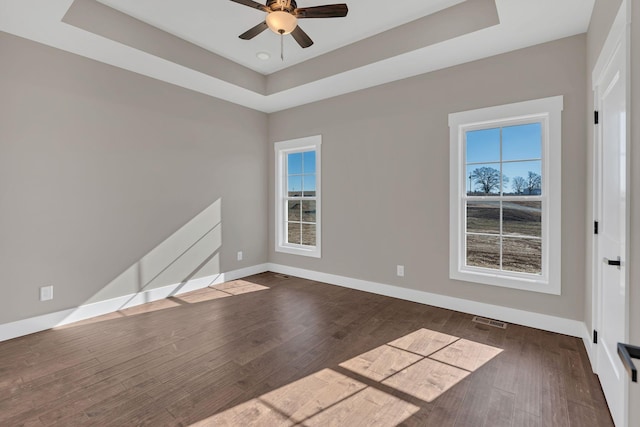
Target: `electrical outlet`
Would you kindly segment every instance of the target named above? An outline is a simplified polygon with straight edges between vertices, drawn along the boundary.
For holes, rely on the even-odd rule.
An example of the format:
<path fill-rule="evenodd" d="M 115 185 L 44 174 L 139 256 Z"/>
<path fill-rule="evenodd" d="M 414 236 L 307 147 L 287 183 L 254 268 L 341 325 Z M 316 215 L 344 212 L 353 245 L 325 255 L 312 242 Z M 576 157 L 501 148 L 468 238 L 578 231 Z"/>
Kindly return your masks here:
<path fill-rule="evenodd" d="M 405 272 L 404 267 L 403 265 L 397 265 L 397 276 L 400 277 L 404 277 Z"/>
<path fill-rule="evenodd" d="M 237 261 L 242 261 L 243 259 L 243 253 L 242 251 L 238 251 L 237 254 Z"/>
<path fill-rule="evenodd" d="M 53 286 L 51 285 L 49 286 L 45 286 L 40 288 L 40 301 L 45 301 L 52 300 L 53 298 Z"/>

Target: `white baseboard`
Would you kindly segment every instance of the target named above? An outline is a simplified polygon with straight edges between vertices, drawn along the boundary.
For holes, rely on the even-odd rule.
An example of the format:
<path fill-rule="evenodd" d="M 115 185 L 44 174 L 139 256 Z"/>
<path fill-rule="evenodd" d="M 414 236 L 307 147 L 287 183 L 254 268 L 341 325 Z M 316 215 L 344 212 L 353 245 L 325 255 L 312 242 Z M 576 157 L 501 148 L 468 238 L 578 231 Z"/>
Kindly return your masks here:
<path fill-rule="evenodd" d="M 593 362 L 590 334 L 584 322 L 553 316 L 431 293 L 336 275 L 271 263 L 267 263 L 193 280 L 183 284 L 177 284 L 112 299 L 40 316 L 0 325 L 0 342 L 6 340 L 116 311 L 206 287 L 215 284 L 269 271 L 377 294 L 505 321 L 511 323 L 582 338 L 590 358 Z"/>
<path fill-rule="evenodd" d="M 512 323 L 581 338 L 584 336 L 585 324 L 581 321 L 526 311 L 431 293 L 373 282 L 303 269 L 276 264 L 268 263 L 269 271 L 303 278 L 316 281 L 368 292 L 457 311 L 500 320 Z"/>
<path fill-rule="evenodd" d="M 22 336 L 98 316 L 176 295 L 252 275 L 267 271 L 267 264 L 258 265 L 191 280 L 185 283 L 171 285 L 111 299 L 39 316 L 0 325 L 0 342 Z"/>

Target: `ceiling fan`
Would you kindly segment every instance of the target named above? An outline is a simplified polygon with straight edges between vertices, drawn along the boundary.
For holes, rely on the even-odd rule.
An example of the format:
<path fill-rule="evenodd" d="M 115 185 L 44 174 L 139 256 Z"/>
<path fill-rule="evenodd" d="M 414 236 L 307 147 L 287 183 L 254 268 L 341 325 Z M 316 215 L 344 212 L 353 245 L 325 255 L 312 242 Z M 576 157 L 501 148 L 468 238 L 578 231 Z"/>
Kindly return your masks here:
<path fill-rule="evenodd" d="M 295 0 L 267 0 L 265 5 L 252 0 L 230 0 L 236 3 L 240 4 L 263 11 L 267 13 L 265 21 L 255 26 L 239 36 L 242 39 L 249 40 L 255 37 L 268 28 L 277 34 L 283 36 L 290 33 L 296 41 L 303 48 L 309 48 L 313 43 L 311 39 L 297 24 L 297 19 L 316 18 L 324 18 L 345 17 L 348 12 L 348 8 L 346 4 L 338 4 L 310 7 L 298 8 Z"/>

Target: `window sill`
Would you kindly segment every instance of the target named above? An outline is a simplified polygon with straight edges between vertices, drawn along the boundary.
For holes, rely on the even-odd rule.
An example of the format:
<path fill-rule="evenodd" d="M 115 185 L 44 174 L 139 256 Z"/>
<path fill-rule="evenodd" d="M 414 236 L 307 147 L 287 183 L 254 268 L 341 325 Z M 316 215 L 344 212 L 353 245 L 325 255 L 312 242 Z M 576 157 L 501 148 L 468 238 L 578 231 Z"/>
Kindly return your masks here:
<path fill-rule="evenodd" d="M 321 258 L 321 250 L 317 247 L 309 247 L 309 248 L 294 246 L 282 246 L 280 245 L 275 248 L 276 252 L 284 253 L 293 255 L 297 255 L 310 257 L 317 258 Z"/>
<path fill-rule="evenodd" d="M 555 295 L 561 295 L 561 287 L 559 281 L 550 281 L 546 280 L 542 277 L 538 278 L 530 277 L 532 278 L 509 276 L 498 272 L 494 273 L 489 271 L 485 272 L 471 270 L 458 269 L 450 271 L 450 278 L 457 280 L 494 286 Z"/>

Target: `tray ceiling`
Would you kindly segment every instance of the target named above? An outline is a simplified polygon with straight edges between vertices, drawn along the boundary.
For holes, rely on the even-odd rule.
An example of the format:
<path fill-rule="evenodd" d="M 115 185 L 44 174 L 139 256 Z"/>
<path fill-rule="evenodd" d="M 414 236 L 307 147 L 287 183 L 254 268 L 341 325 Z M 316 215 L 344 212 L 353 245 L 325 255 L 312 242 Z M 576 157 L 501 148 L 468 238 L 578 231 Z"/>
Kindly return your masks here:
<path fill-rule="evenodd" d="M 0 0 L 0 30 L 12 34 L 261 111 L 272 112 L 549 41 L 586 32 L 595 0 L 405 0 L 398 2 L 375 0 L 346 0 L 350 10 L 346 18 L 301 20 L 301 26 L 315 40 L 315 45 L 303 51 L 289 36 L 285 45 L 285 62 L 280 61 L 278 36 L 268 31 L 250 41 L 239 40 L 238 35 L 262 20 L 262 12 L 224 0 L 33 0 Z M 299 0 L 299 6 L 312 6 L 333 3 L 337 1 Z M 256 52 L 270 52 L 271 58 L 267 61 L 258 60 Z"/>

